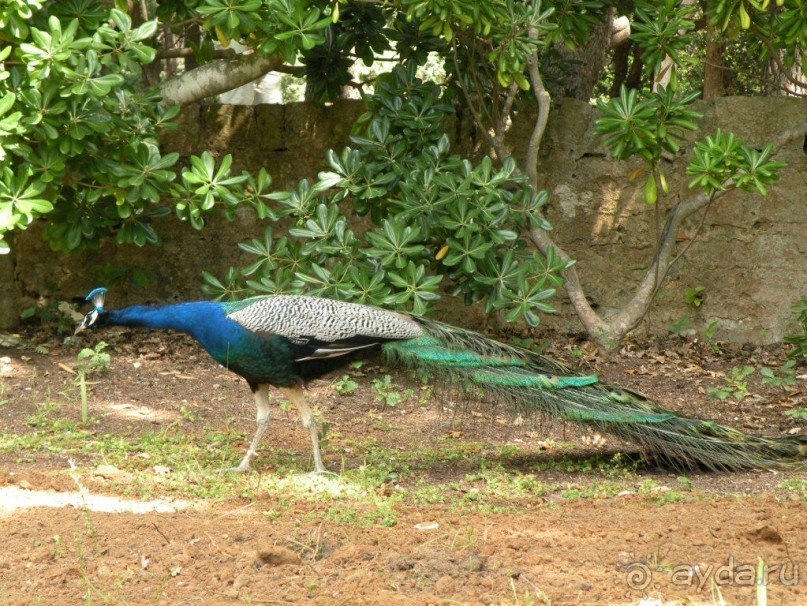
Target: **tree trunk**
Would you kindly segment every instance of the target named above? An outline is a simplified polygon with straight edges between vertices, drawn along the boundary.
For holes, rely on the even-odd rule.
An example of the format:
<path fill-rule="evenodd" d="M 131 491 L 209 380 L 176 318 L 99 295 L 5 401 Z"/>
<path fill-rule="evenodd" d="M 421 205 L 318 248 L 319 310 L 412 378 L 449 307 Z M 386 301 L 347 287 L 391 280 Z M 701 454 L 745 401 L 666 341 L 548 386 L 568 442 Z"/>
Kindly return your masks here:
<path fill-rule="evenodd" d="M 725 45 L 721 38 L 719 30 L 708 24 L 706 34 L 706 57 L 704 65 L 703 90 L 703 99 L 709 101 L 726 95 L 726 71 L 724 68 L 722 58 Z"/>
<path fill-rule="evenodd" d="M 633 50 L 633 42 L 629 42 L 620 46 L 615 49 L 613 54 L 614 76 L 613 83 L 609 91 L 609 97 L 613 98 L 619 96 L 620 89 L 627 82 L 629 64 L 629 60 Z"/>
<path fill-rule="evenodd" d="M 560 89 L 552 93 L 556 98 L 567 97 L 588 101 L 591 97 L 602 72 L 611 46 L 613 13 L 609 12 L 607 17 L 601 24 L 594 28 L 588 41 L 576 49 L 570 49 L 564 44 L 557 43 L 554 48 L 563 58 L 565 63 L 562 75 L 563 84 Z"/>
<path fill-rule="evenodd" d="M 15 271 L 15 248 L 13 244 L 13 233 L 7 232 L 4 236 L 11 248 L 10 252 L 4 255 L 0 255 L 0 330 L 7 330 L 15 328 L 19 323 L 20 318 L 19 299 L 19 295 Z"/>

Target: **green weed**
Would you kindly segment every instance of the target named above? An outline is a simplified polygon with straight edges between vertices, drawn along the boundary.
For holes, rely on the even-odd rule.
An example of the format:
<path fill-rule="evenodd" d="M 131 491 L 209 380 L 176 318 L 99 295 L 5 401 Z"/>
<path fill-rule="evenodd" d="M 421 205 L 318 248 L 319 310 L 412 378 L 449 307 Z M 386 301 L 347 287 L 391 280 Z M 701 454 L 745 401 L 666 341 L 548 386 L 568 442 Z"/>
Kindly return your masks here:
<path fill-rule="evenodd" d="M 700 285 L 690 289 L 685 290 L 685 300 L 687 304 L 693 307 L 698 308 L 702 305 L 704 299 L 704 295 L 705 287 Z"/>
<path fill-rule="evenodd" d="M 789 335 L 784 337 L 784 342 L 793 345 L 793 349 L 787 354 L 789 358 L 796 359 L 802 358 L 807 358 L 807 299 L 801 299 L 798 304 L 792 307 L 791 311 L 797 315 L 797 320 L 803 333 L 799 334 Z"/>
<path fill-rule="evenodd" d="M 86 426 L 88 420 L 88 401 L 86 376 L 93 373 L 105 371 L 111 361 L 111 356 L 107 353 L 103 351 L 108 345 L 103 341 L 99 341 L 94 348 L 85 348 L 80 351 L 77 356 L 77 360 L 74 366 L 78 373 L 76 382 L 79 390 L 81 423 Z"/>
<path fill-rule="evenodd" d="M 779 367 L 779 372 L 778 376 L 772 368 L 765 367 L 761 368 L 759 372 L 763 376 L 762 383 L 773 388 L 783 388 L 796 386 L 795 369 L 796 364 L 795 360 L 789 360 Z"/>
<path fill-rule="evenodd" d="M 679 336 L 682 335 L 683 331 L 691 327 L 693 323 L 685 316 L 681 316 L 672 323 L 668 330 L 671 333 Z"/>
<path fill-rule="evenodd" d="M 734 367 L 731 371 L 731 376 L 723 378 L 727 385 L 718 387 L 707 387 L 707 397 L 711 399 L 717 399 L 724 400 L 731 397 L 739 401 L 748 396 L 748 384 L 747 377 L 755 372 L 755 367 L 747 365 L 742 368 Z"/>
<path fill-rule="evenodd" d="M 382 403 L 387 406 L 393 407 L 407 400 L 413 396 L 414 391 L 408 388 L 401 391 L 401 387 L 394 383 L 391 375 L 386 374 L 383 379 L 373 379 L 371 383 L 372 388 L 376 395 L 374 401 L 377 403 Z"/>
<path fill-rule="evenodd" d="M 346 395 L 351 393 L 359 387 L 358 383 L 351 379 L 349 375 L 345 374 L 339 379 L 335 381 L 331 384 L 331 388 L 339 395 Z"/>

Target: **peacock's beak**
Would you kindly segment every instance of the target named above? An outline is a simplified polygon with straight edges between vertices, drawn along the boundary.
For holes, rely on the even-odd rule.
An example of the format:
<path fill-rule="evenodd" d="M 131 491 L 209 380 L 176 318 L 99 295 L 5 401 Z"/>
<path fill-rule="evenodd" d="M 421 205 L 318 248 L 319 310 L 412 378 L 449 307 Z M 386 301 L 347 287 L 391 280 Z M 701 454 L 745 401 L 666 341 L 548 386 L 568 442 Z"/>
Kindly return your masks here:
<path fill-rule="evenodd" d="M 87 328 L 93 325 L 97 319 L 100 312 L 101 311 L 96 308 L 87 313 L 82 319 L 80 323 L 76 328 L 74 332 L 74 336 L 78 334 Z"/>

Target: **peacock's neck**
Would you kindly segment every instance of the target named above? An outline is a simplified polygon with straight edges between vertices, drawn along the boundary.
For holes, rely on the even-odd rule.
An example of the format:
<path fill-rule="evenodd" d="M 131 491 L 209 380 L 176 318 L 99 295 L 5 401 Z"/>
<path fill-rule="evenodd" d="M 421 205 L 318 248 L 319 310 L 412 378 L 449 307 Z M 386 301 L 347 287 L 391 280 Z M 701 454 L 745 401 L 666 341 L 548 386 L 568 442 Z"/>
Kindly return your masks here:
<path fill-rule="evenodd" d="M 145 306 L 134 306 L 122 309 L 105 312 L 102 321 L 104 325 L 143 327 L 158 329 L 169 329 L 187 333 L 193 335 L 200 324 L 205 322 L 206 318 L 217 311 L 221 314 L 220 308 L 212 303 L 200 302 L 198 303 L 185 303 L 173 305 Z"/>
<path fill-rule="evenodd" d="M 227 319 L 221 306 L 215 303 L 205 302 L 193 302 L 171 305 L 149 306 L 136 306 L 105 312 L 99 319 L 101 325 L 127 326 L 174 330 L 188 334 L 195 338 L 215 357 L 228 348 L 227 344 L 237 339 L 239 327 Z"/>
<path fill-rule="evenodd" d="M 287 368 L 282 368 L 277 375 L 267 375 L 264 367 L 280 364 L 268 353 L 262 337 L 244 328 L 226 315 L 225 307 L 218 303 L 203 302 L 157 306 L 137 306 L 104 312 L 99 317 L 95 326 L 125 326 L 175 330 L 186 333 L 195 338 L 216 361 L 255 384 L 266 381 L 282 385 L 292 384 Z"/>

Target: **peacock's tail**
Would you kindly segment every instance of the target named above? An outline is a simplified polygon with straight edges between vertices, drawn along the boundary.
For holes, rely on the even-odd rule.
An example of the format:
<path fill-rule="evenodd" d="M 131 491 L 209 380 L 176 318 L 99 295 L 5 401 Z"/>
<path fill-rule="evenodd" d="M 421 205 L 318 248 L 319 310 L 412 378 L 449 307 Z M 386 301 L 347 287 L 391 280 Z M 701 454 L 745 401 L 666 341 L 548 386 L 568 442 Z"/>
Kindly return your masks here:
<path fill-rule="evenodd" d="M 386 343 L 383 347 L 390 360 L 412 368 L 420 368 L 453 384 L 480 389 L 498 400 L 503 400 L 515 411 L 525 416 L 538 414 L 589 425 L 639 445 L 654 456 L 660 463 L 673 468 L 727 470 L 754 468 L 807 468 L 807 440 L 799 437 L 773 438 L 751 435 L 708 421 L 684 417 L 661 407 L 641 394 L 601 383 L 597 376 L 576 375 L 562 364 L 539 354 L 491 340 L 478 333 L 419 318 L 424 330 L 424 336 L 411 340 Z"/>

